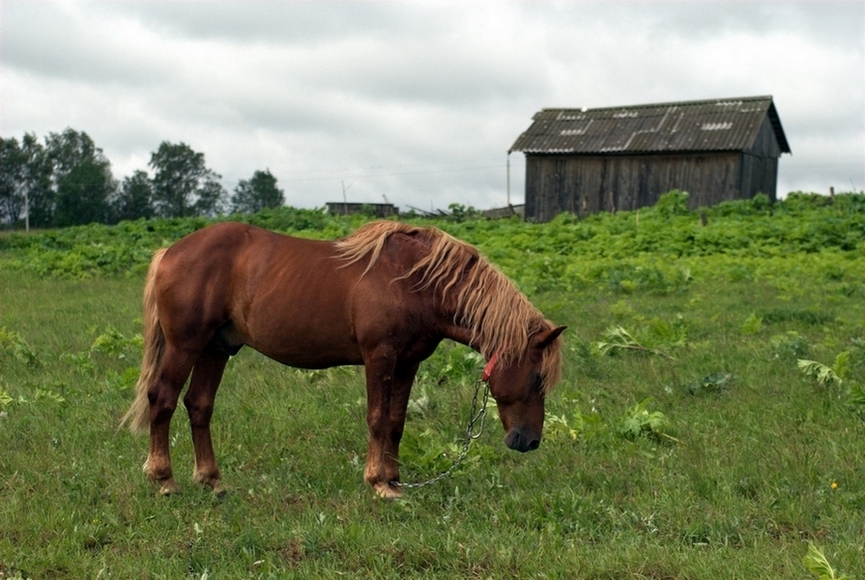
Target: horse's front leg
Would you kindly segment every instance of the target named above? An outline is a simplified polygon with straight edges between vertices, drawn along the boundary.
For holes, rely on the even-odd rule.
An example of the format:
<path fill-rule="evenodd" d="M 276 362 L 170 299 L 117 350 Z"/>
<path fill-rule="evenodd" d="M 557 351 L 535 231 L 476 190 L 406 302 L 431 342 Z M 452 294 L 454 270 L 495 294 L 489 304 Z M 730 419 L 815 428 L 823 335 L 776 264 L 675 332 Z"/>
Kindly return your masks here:
<path fill-rule="evenodd" d="M 399 480 L 399 445 L 403 432 L 408 402 L 411 388 L 417 368 L 417 364 L 405 366 L 385 359 L 376 361 L 370 361 L 366 363 L 367 393 L 367 421 L 370 435 L 368 452 L 365 470 L 365 480 L 379 496 L 389 499 L 397 498 L 402 495 L 402 490 L 397 484 Z"/>
<path fill-rule="evenodd" d="M 390 420 L 388 449 L 385 455 L 386 459 L 386 471 L 388 475 L 388 491 L 396 493 L 392 496 L 384 495 L 386 497 L 399 497 L 403 490 L 397 485 L 400 480 L 399 463 L 399 448 L 404 429 L 410 393 L 419 364 L 406 365 L 397 365 L 392 392 L 390 408 Z"/>

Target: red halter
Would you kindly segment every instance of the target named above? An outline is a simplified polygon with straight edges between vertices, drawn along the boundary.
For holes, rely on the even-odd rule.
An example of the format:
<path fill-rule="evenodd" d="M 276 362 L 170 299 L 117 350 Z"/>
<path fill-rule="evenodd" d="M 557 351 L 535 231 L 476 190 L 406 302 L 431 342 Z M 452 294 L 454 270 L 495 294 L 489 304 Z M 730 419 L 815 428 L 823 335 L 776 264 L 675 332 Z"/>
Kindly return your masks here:
<path fill-rule="evenodd" d="M 485 382 L 489 380 L 490 376 L 491 375 L 498 360 L 499 356 L 499 352 L 497 352 L 492 355 L 484 369 L 482 375 L 481 380 Z"/>

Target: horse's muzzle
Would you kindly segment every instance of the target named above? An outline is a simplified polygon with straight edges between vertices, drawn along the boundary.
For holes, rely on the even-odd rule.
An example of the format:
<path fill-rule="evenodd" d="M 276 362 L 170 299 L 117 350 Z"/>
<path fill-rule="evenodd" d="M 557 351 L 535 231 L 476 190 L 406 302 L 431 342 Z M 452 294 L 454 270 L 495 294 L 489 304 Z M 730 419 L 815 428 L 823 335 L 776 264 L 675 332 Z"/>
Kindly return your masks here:
<path fill-rule="evenodd" d="M 505 443 L 508 448 L 521 452 L 525 452 L 534 450 L 538 448 L 540 444 L 540 438 L 538 437 L 528 435 L 528 434 L 517 429 L 513 429 L 505 436 Z"/>

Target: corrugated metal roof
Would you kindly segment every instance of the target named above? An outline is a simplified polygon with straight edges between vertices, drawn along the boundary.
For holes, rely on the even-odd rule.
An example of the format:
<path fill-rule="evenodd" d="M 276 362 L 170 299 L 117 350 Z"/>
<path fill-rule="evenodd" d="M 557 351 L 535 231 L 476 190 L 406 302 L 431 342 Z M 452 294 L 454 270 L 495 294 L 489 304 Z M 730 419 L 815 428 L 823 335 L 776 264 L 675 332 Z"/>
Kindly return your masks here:
<path fill-rule="evenodd" d="M 510 150 L 527 153 L 564 154 L 599 154 L 698 151 L 744 151 L 752 147 L 765 117 L 768 115 L 781 151 L 789 154 L 790 149 L 771 96 L 653 104 L 623 107 L 587 109 L 544 109 L 533 116 L 534 123 L 516 140 Z"/>

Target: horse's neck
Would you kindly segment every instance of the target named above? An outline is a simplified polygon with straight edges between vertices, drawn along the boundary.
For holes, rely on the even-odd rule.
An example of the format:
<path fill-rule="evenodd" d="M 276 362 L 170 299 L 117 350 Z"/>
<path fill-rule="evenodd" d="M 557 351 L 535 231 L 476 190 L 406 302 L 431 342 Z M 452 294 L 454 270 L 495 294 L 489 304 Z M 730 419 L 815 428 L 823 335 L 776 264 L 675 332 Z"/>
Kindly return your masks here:
<path fill-rule="evenodd" d="M 446 299 L 438 303 L 439 314 L 447 327 L 445 336 L 466 345 L 488 356 L 497 351 L 506 350 L 525 341 L 525 337 L 509 335 L 513 332 L 518 334 L 529 322 L 529 317 L 532 313 L 525 306 L 529 303 L 511 299 L 507 292 L 519 293 L 514 286 L 496 279 L 473 277 L 468 282 L 473 290 L 467 293 L 461 293 L 461 284 L 466 284 L 465 280 L 449 289 Z M 474 313 L 466 311 L 466 308 L 474 309 Z"/>
<path fill-rule="evenodd" d="M 480 346 L 477 342 L 478 337 L 473 335 L 471 330 L 458 325 L 454 323 L 445 326 L 444 333 L 445 337 L 470 347 L 477 351 L 480 351 Z"/>
<path fill-rule="evenodd" d="M 501 350 L 501 345 L 494 345 L 486 344 L 487 341 L 481 328 L 473 328 L 465 322 L 462 314 L 454 310 L 450 310 L 443 315 L 442 319 L 444 322 L 443 333 L 444 337 L 455 341 L 465 345 L 486 356 L 490 356 L 494 350 Z"/>

